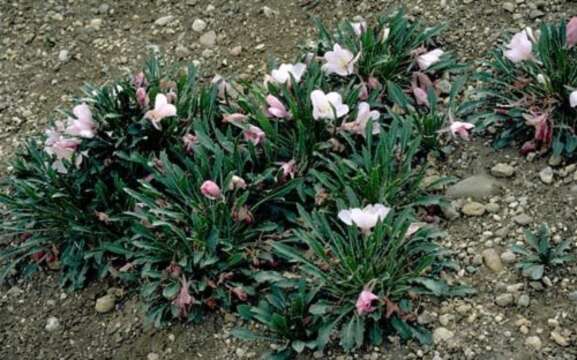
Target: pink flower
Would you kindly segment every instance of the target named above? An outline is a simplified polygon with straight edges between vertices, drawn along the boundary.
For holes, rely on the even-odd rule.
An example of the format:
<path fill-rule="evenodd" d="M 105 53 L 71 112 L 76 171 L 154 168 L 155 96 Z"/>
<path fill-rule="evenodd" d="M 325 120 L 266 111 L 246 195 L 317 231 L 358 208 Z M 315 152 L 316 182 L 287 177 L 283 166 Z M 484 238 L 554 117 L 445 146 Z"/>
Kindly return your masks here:
<path fill-rule="evenodd" d="M 272 95 L 268 95 L 266 98 L 266 101 L 269 106 L 267 110 L 269 114 L 277 118 L 290 118 L 290 114 L 286 109 L 283 103 L 276 97 Z"/>
<path fill-rule="evenodd" d="M 411 88 L 417 103 L 417 105 L 430 107 L 428 96 L 428 89 L 433 88 L 433 84 L 429 77 L 425 74 L 420 72 L 414 72 L 412 76 Z"/>
<path fill-rule="evenodd" d="M 392 209 L 388 208 L 381 204 L 376 204 L 372 205 L 368 205 L 364 208 L 355 208 L 339 211 L 338 216 L 341 221 L 350 226 L 355 225 L 363 231 L 363 233 L 368 233 L 379 222 L 385 219 L 391 210 Z"/>
<path fill-rule="evenodd" d="M 137 102 L 140 107 L 140 108 L 144 109 L 148 108 L 150 100 L 145 88 L 141 87 L 137 89 L 135 94 Z"/>
<path fill-rule="evenodd" d="M 282 178 L 282 179 L 286 180 L 290 177 L 292 180 L 295 176 L 297 171 L 296 161 L 294 159 L 287 162 L 281 164 Z"/>
<path fill-rule="evenodd" d="M 514 35 L 511 40 L 507 46 L 507 50 L 503 53 L 508 59 L 514 63 L 518 63 L 523 61 L 528 60 L 533 58 L 532 49 L 533 45 L 529 37 L 529 28 Z"/>
<path fill-rule="evenodd" d="M 228 189 L 232 191 L 235 190 L 242 189 L 246 189 L 247 185 L 246 181 L 241 177 L 236 175 L 233 175 L 230 182 Z"/>
<path fill-rule="evenodd" d="M 354 31 L 357 36 L 361 36 L 366 30 L 367 29 L 367 25 L 365 21 L 361 21 L 357 22 L 354 22 L 350 23 Z"/>
<path fill-rule="evenodd" d="M 231 114 L 227 114 L 223 115 L 223 122 L 228 123 L 241 123 L 246 121 L 247 117 L 247 115 L 240 113 L 235 113 Z"/>
<path fill-rule="evenodd" d="M 530 117 L 526 117 L 526 124 L 535 128 L 534 140 L 541 142 L 543 144 L 549 144 L 552 142 L 553 132 L 550 124 L 549 117 L 549 113 L 538 114 L 533 112 Z"/>
<path fill-rule="evenodd" d="M 189 133 L 185 134 L 182 138 L 182 140 L 184 144 L 186 152 L 191 153 L 193 150 L 194 146 L 198 143 L 198 139 L 196 135 Z"/>
<path fill-rule="evenodd" d="M 380 116 L 380 112 L 376 110 L 370 110 L 369 104 L 365 102 L 361 102 L 358 106 L 358 112 L 357 117 L 355 121 L 343 124 L 341 128 L 352 133 L 364 136 L 366 132 L 366 128 L 370 120 L 372 123 L 372 134 L 374 135 L 380 133 L 380 127 L 377 121 L 379 120 Z"/>
<path fill-rule="evenodd" d="M 426 70 L 431 66 L 439 62 L 441 57 L 444 53 L 444 51 L 440 49 L 437 49 L 430 51 L 417 57 L 416 61 L 421 70 Z"/>
<path fill-rule="evenodd" d="M 367 290 L 363 290 L 359 296 L 356 303 L 356 309 L 359 315 L 362 315 L 370 313 L 374 311 L 373 302 L 379 299 L 378 296 Z"/>
<path fill-rule="evenodd" d="M 348 76 L 354 73 L 354 64 L 359 59 L 360 53 L 355 57 L 351 51 L 347 49 L 343 49 L 339 44 L 334 44 L 333 51 L 329 51 L 325 53 L 324 58 L 328 62 L 321 67 L 328 74 L 336 74 L 342 76 Z"/>
<path fill-rule="evenodd" d="M 473 124 L 465 122 L 455 121 L 456 122 L 452 122 L 449 128 L 450 132 L 455 136 L 460 137 L 465 140 L 469 141 L 469 130 L 475 127 Z"/>
<path fill-rule="evenodd" d="M 160 121 L 167 117 L 177 116 L 177 110 L 175 106 L 169 103 L 167 97 L 163 94 L 157 94 L 155 100 L 155 104 L 154 109 L 147 112 L 144 117 L 150 120 L 155 128 L 161 130 Z"/>
<path fill-rule="evenodd" d="M 73 109 L 73 113 L 76 118 L 68 118 L 68 127 L 66 128 L 66 132 L 68 135 L 81 137 L 84 138 L 92 138 L 95 136 L 96 126 L 95 122 L 93 121 L 92 114 L 87 104 L 76 105 Z"/>
<path fill-rule="evenodd" d="M 233 210 L 232 214 L 233 220 L 240 222 L 243 222 L 247 224 L 250 224 L 254 222 L 254 216 L 247 206 L 245 205 L 246 206 L 241 206 L 240 208 Z"/>
<path fill-rule="evenodd" d="M 270 80 L 278 84 L 284 84 L 291 81 L 291 75 L 297 83 L 300 81 L 306 70 L 306 64 L 302 63 L 295 64 L 281 64 L 278 69 L 272 70 Z"/>
<path fill-rule="evenodd" d="M 575 90 L 570 94 L 569 98 L 570 106 L 573 108 L 577 107 L 577 90 Z"/>
<path fill-rule="evenodd" d="M 377 78 L 373 76 L 369 76 L 367 83 L 370 89 L 377 90 L 381 88 L 382 86 L 378 79 Z"/>
<path fill-rule="evenodd" d="M 202 184 L 200 189 L 202 194 L 207 198 L 211 200 L 216 200 L 220 198 L 221 196 L 221 192 L 220 188 L 215 182 L 208 180 Z"/>
<path fill-rule="evenodd" d="M 253 125 L 249 125 L 248 130 L 247 128 L 244 132 L 244 139 L 254 144 L 255 146 L 262 142 L 265 138 L 265 133 L 258 127 Z"/>
<path fill-rule="evenodd" d="M 187 317 L 190 306 L 193 304 L 194 299 L 189 292 L 189 284 L 184 275 L 181 281 L 181 288 L 179 293 L 177 297 L 173 300 L 172 304 L 176 305 L 179 310 L 179 315 L 182 317 Z"/>
<path fill-rule="evenodd" d="M 363 80 L 359 86 L 359 93 L 358 98 L 361 100 L 366 101 L 369 97 L 369 93 L 367 85 Z"/>
<path fill-rule="evenodd" d="M 349 112 L 349 107 L 342 103 L 342 98 L 340 94 L 333 92 L 326 94 L 321 90 L 314 90 L 310 95 L 313 107 L 313 117 L 315 120 L 324 119 L 329 119 L 334 120 L 343 116 Z"/>
<path fill-rule="evenodd" d="M 417 104 L 417 105 L 430 107 L 430 105 L 428 99 L 428 93 L 424 90 L 422 88 L 416 87 L 412 87 L 414 97 L 415 97 Z"/>
<path fill-rule="evenodd" d="M 577 16 L 573 17 L 573 19 L 572 17 L 566 26 L 566 34 L 567 46 L 570 48 L 576 45 L 577 45 Z"/>
<path fill-rule="evenodd" d="M 65 138 L 61 133 L 54 129 L 50 129 L 46 131 L 47 138 L 45 142 L 45 151 L 47 154 L 56 158 L 51 167 L 62 174 L 66 174 L 67 170 L 64 165 L 63 161 L 71 161 L 77 149 L 80 144 L 80 140 L 72 138 Z M 80 154 L 76 160 L 76 165 L 79 166 L 82 161 L 82 157 Z"/>

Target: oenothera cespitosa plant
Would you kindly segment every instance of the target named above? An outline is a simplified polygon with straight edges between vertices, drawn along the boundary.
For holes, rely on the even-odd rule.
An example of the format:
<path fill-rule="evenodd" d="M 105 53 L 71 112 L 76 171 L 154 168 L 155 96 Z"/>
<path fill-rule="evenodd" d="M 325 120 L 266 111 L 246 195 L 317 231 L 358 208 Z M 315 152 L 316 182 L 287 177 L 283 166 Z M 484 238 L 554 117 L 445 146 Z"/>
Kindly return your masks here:
<path fill-rule="evenodd" d="M 577 115 L 577 49 L 577 16 L 567 23 L 551 24 L 542 24 L 538 30 L 526 29 L 514 35 L 504 47 L 494 51 L 493 58 L 486 66 L 486 71 L 481 72 L 479 76 L 485 86 L 480 92 L 479 96 L 485 111 L 471 118 L 471 122 L 477 122 L 484 127 L 493 127 L 496 135 L 495 146 L 503 147 L 514 141 L 520 142 L 522 153 L 552 151 L 556 155 L 572 156 L 577 147 L 576 123 Z"/>
<path fill-rule="evenodd" d="M 557 244 L 552 244 L 550 231 L 548 225 L 544 224 L 534 233 L 529 230 L 525 230 L 525 237 L 528 247 L 524 247 L 519 245 L 513 245 L 512 250 L 523 258 L 518 262 L 517 267 L 522 271 L 523 275 L 535 280 L 540 280 L 543 276 L 546 269 L 550 270 L 558 266 L 571 261 L 575 261 L 575 256 L 568 254 L 572 243 L 568 240 L 564 240 Z"/>
<path fill-rule="evenodd" d="M 443 250 L 431 240 L 440 234 L 427 226 L 412 222 L 413 217 L 409 211 L 397 213 L 379 203 L 361 208 L 341 210 L 336 218 L 319 211 L 308 213 L 301 207 L 299 212 L 302 228 L 294 230 L 298 241 L 294 243 L 278 242 L 273 246 L 279 254 L 294 262 L 299 274 L 309 281 L 311 287 L 319 287 L 319 301 L 315 310 L 322 316 L 328 327 L 323 329 L 324 336 L 335 331 L 342 347 L 347 350 L 357 349 L 366 343 L 381 344 L 387 333 L 396 332 L 405 339 L 416 339 L 424 343 L 430 343 L 430 335 L 427 330 L 414 323 L 415 311 L 411 300 L 417 292 L 442 296 L 464 295 L 471 291 L 464 287 L 451 288 L 436 279 L 435 271 L 443 267 Z"/>
<path fill-rule="evenodd" d="M 115 271 L 125 265 L 129 256 L 129 245 L 126 241 L 130 220 L 124 213 L 133 208 L 133 201 L 122 189 L 137 186 L 139 179 L 149 176 L 148 170 L 133 159 L 140 156 L 153 164 L 160 152 L 170 144 L 181 144 L 181 149 L 187 148 L 191 136 L 187 132 L 193 117 L 212 124 L 217 113 L 216 88 L 199 88 L 196 79 L 196 71 L 192 66 L 180 72 L 166 71 L 157 59 L 151 59 L 144 72 L 131 77 L 99 88 L 87 86 L 82 97 L 76 99 L 73 110 L 59 115 L 43 137 L 31 140 L 16 157 L 11 172 L 4 180 L 0 201 L 6 212 L 1 229 L 13 239 L 0 256 L 3 280 L 21 265 L 25 265 L 27 273 L 45 264 L 62 270 L 62 285 L 74 288 L 80 288 L 89 276 L 105 276 L 110 273 L 129 278 L 131 274 Z"/>

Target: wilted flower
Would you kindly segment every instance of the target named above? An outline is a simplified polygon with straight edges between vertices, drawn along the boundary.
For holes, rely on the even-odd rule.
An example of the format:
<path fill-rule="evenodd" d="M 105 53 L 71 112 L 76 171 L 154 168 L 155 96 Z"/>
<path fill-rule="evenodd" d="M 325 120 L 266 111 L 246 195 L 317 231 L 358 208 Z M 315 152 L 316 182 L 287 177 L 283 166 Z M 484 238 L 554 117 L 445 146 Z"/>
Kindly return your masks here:
<path fill-rule="evenodd" d="M 268 105 L 269 106 L 267 110 L 269 114 L 277 118 L 288 118 L 291 116 L 282 102 L 276 97 L 272 95 L 268 95 L 266 98 L 266 101 Z"/>
<path fill-rule="evenodd" d="M 349 107 L 342 103 L 342 98 L 340 94 L 333 92 L 326 94 L 321 90 L 314 90 L 310 95 L 313 107 L 313 117 L 315 120 L 324 119 L 331 119 L 333 120 L 341 117 L 345 115 L 349 112 Z"/>
<path fill-rule="evenodd" d="M 167 117 L 176 116 L 177 110 L 175 106 L 169 103 L 167 97 L 163 94 L 157 94 L 155 100 L 155 104 L 154 109 L 147 112 L 144 117 L 150 120 L 155 128 L 161 130 L 160 121 Z"/>
<path fill-rule="evenodd" d="M 439 62 L 441 57 L 444 53 L 444 51 L 440 49 L 437 49 L 430 51 L 417 57 L 416 61 L 421 70 L 423 70 L 423 71 L 427 69 L 431 66 Z"/>
<path fill-rule="evenodd" d="M 186 133 L 182 138 L 182 140 L 184 144 L 186 152 L 190 153 L 192 152 L 194 147 L 198 142 L 198 137 L 195 135 L 191 133 Z"/>
<path fill-rule="evenodd" d="M 347 49 L 343 49 L 339 44 L 334 44 L 333 51 L 329 51 L 325 53 L 324 58 L 328 62 L 321 67 L 328 74 L 336 74 L 342 76 L 346 76 L 350 75 L 354 73 L 354 64 L 358 59 L 360 54 L 355 57 L 351 51 Z"/>
<path fill-rule="evenodd" d="M 358 98 L 363 101 L 366 101 L 369 97 L 369 93 L 367 85 L 363 80 L 359 86 L 359 93 Z"/>
<path fill-rule="evenodd" d="M 420 222 L 415 222 L 410 224 L 405 235 L 405 237 L 409 238 L 410 237 L 413 235 L 426 225 L 426 223 Z"/>
<path fill-rule="evenodd" d="M 381 204 L 375 204 L 373 205 L 367 205 L 364 209 L 355 208 L 339 211 L 338 216 L 341 221 L 350 226 L 355 225 L 361 229 L 363 233 L 367 233 L 388 215 L 391 209 Z"/>
<path fill-rule="evenodd" d="M 296 161 L 293 159 L 287 162 L 283 163 L 282 162 L 281 168 L 280 166 L 282 173 L 282 179 L 286 179 L 291 178 L 292 180 L 295 176 L 297 171 Z"/>
<path fill-rule="evenodd" d="M 381 34 L 381 42 L 386 42 L 390 35 L 390 28 L 388 27 L 384 27 Z"/>
<path fill-rule="evenodd" d="M 254 222 L 254 216 L 247 206 L 245 205 L 246 206 L 241 206 L 240 208 L 233 210 L 232 217 L 235 221 L 239 222 L 243 222 L 247 224 L 250 224 Z"/>
<path fill-rule="evenodd" d="M 230 290 L 232 294 L 233 294 L 241 301 L 247 301 L 248 297 L 248 295 L 245 290 L 241 287 L 229 287 Z"/>
<path fill-rule="evenodd" d="M 200 189 L 202 194 L 207 198 L 212 200 L 216 200 L 220 198 L 221 196 L 221 192 L 220 188 L 215 182 L 208 180 L 202 184 Z"/>
<path fill-rule="evenodd" d="M 532 52 L 533 45 L 529 37 L 528 28 L 518 33 L 513 36 L 510 42 L 507 46 L 507 50 L 503 53 L 508 59 L 514 63 L 517 63 L 534 58 Z"/>
<path fill-rule="evenodd" d="M 225 99 L 228 95 L 232 94 L 232 90 L 233 90 L 231 86 L 223 77 L 219 75 L 214 75 L 216 76 L 212 79 L 211 83 L 217 86 L 218 92 L 218 97 L 221 99 Z"/>
<path fill-rule="evenodd" d="M 368 290 L 363 290 L 359 296 L 356 303 L 356 309 L 359 315 L 362 315 L 373 312 L 375 309 L 373 306 L 373 302 L 378 300 L 378 296 L 377 296 Z"/>
<path fill-rule="evenodd" d="M 550 144 L 552 141 L 553 133 L 551 125 L 549 119 L 549 115 L 547 112 L 540 114 L 536 113 L 532 113 L 530 116 L 526 116 L 526 124 L 535 128 L 534 140 L 541 142 L 543 144 Z"/>
<path fill-rule="evenodd" d="M 576 45 L 577 45 L 577 16 L 573 17 L 573 19 L 572 17 L 566 26 L 566 34 L 567 46 L 570 48 Z"/>
<path fill-rule="evenodd" d="M 380 112 L 376 110 L 371 110 L 369 104 L 365 102 L 361 102 L 358 106 L 358 112 L 357 117 L 354 122 L 344 123 L 341 127 L 342 129 L 356 134 L 364 136 L 366 132 L 366 128 L 369 122 L 372 121 L 372 134 L 374 135 L 380 133 L 380 127 L 377 121 L 379 120 L 380 116 Z"/>
<path fill-rule="evenodd" d="M 223 122 L 228 123 L 241 123 L 246 121 L 247 117 L 247 115 L 240 113 L 235 113 L 231 114 L 227 114 L 223 115 Z"/>
<path fill-rule="evenodd" d="M 66 138 L 56 129 L 48 129 L 46 132 L 47 138 L 45 142 L 45 150 L 48 155 L 56 157 L 56 161 L 52 164 L 52 168 L 60 173 L 65 174 L 68 172 L 64 166 L 63 160 L 70 161 L 80 144 L 80 140 L 72 138 Z M 79 166 L 82 160 L 82 156 L 77 156 L 76 165 Z"/>
<path fill-rule="evenodd" d="M 360 21 L 358 22 L 354 22 L 350 23 L 354 31 L 357 36 L 360 36 L 366 31 L 367 27 L 367 23 L 364 21 Z"/>
<path fill-rule="evenodd" d="M 414 72 L 412 76 L 411 88 L 414 96 L 418 105 L 430 107 L 428 96 L 428 91 L 430 88 L 434 88 L 433 84 L 429 77 L 425 74 L 420 72 Z"/>
<path fill-rule="evenodd" d="M 571 93 L 569 97 L 570 106 L 573 108 L 577 107 L 577 90 L 576 90 L 572 92 Z"/>
<path fill-rule="evenodd" d="M 463 139 L 468 141 L 469 139 L 469 130 L 475 127 L 473 124 L 465 122 L 456 121 L 451 123 L 449 129 L 453 136 L 461 137 Z"/>
<path fill-rule="evenodd" d="M 150 100 L 148 95 L 146 89 L 142 87 L 141 87 L 136 90 L 136 93 L 135 93 L 138 105 L 143 109 L 148 108 Z"/>
<path fill-rule="evenodd" d="M 250 142 L 255 145 L 257 145 L 261 143 L 265 138 L 265 134 L 263 130 L 258 127 L 253 125 L 249 125 L 248 130 L 247 128 L 244 132 L 244 138 L 245 140 Z"/>
<path fill-rule="evenodd" d="M 236 175 L 233 175 L 230 182 L 228 189 L 231 190 L 246 189 L 247 185 L 245 180 L 241 177 Z"/>
<path fill-rule="evenodd" d="M 189 284 L 184 275 L 181 280 L 181 288 L 179 293 L 177 297 L 173 300 L 172 304 L 176 305 L 179 310 L 179 315 L 184 318 L 188 315 L 188 311 L 194 300 L 192 296 L 190 295 L 189 290 Z"/>
<path fill-rule="evenodd" d="M 145 74 L 142 72 L 140 72 L 132 76 L 132 84 L 135 88 L 139 88 L 146 87 L 147 85 Z"/>
<path fill-rule="evenodd" d="M 279 68 L 272 70 L 270 80 L 278 84 L 284 84 L 291 81 L 291 76 L 298 83 L 302 77 L 306 70 L 306 64 L 302 63 L 295 64 L 281 64 Z"/>
<path fill-rule="evenodd" d="M 68 135 L 81 137 L 84 138 L 94 138 L 96 129 L 96 124 L 93 120 L 92 115 L 89 106 L 83 103 L 74 107 L 73 112 L 75 118 L 68 118 L 68 127 L 66 128 L 66 132 Z"/>
<path fill-rule="evenodd" d="M 381 88 L 382 86 L 378 79 L 372 75 L 368 77 L 367 83 L 370 89 L 377 90 Z"/>

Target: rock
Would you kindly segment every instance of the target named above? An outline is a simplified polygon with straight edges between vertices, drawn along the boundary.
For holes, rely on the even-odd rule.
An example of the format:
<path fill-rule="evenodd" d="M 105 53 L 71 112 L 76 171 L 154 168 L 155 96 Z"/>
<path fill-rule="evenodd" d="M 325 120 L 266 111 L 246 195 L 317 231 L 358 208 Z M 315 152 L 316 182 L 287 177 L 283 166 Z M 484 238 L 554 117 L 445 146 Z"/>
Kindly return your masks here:
<path fill-rule="evenodd" d="M 487 249 L 482 252 L 482 256 L 485 264 L 490 270 L 496 273 L 498 273 L 504 270 L 504 267 L 500 257 L 498 253 L 495 249 Z"/>
<path fill-rule="evenodd" d="M 88 27 L 90 29 L 96 30 L 97 31 L 101 29 L 102 24 L 103 20 L 99 18 L 94 18 L 96 19 L 93 19 L 89 22 Z"/>
<path fill-rule="evenodd" d="M 241 54 L 242 50 L 242 46 L 237 46 L 229 50 L 231 55 L 235 56 L 239 56 Z"/>
<path fill-rule="evenodd" d="M 507 264 L 511 264 L 515 262 L 516 260 L 516 254 L 513 252 L 509 250 L 506 250 L 506 251 L 502 253 L 500 257 L 503 263 Z"/>
<path fill-rule="evenodd" d="M 449 220 L 453 220 L 458 219 L 460 215 L 455 205 L 456 204 L 451 203 L 446 206 L 442 206 L 441 209 L 443 214 L 445 218 Z"/>
<path fill-rule="evenodd" d="M 114 295 L 109 294 L 101 297 L 96 300 L 95 308 L 96 312 L 101 313 L 107 313 L 113 310 L 115 306 L 116 298 Z"/>
<path fill-rule="evenodd" d="M 444 326 L 446 326 L 456 317 L 452 314 L 444 314 L 439 317 L 439 323 Z"/>
<path fill-rule="evenodd" d="M 557 155 L 553 154 L 548 160 L 548 165 L 552 167 L 556 167 L 560 165 L 561 165 L 563 159 L 562 158 L 560 155 Z"/>
<path fill-rule="evenodd" d="M 523 294 L 518 298 L 517 303 L 517 305 L 521 307 L 528 307 L 530 304 L 530 299 L 529 295 L 525 294 Z"/>
<path fill-rule="evenodd" d="M 165 26 L 172 22 L 174 20 L 174 16 L 172 15 L 168 15 L 159 18 L 155 21 L 155 25 L 160 26 Z"/>
<path fill-rule="evenodd" d="M 67 50 L 62 50 L 59 52 L 58 59 L 59 61 L 65 63 L 69 61 L 70 59 L 70 52 Z"/>
<path fill-rule="evenodd" d="M 454 337 L 454 333 L 446 328 L 444 327 L 438 327 L 440 328 L 436 328 L 433 332 L 433 340 L 436 344 L 448 341 Z"/>
<path fill-rule="evenodd" d="M 455 184 L 449 187 L 446 193 L 449 198 L 469 198 L 480 199 L 495 195 L 498 191 L 498 183 L 494 178 L 487 175 L 475 175 L 462 180 Z"/>
<path fill-rule="evenodd" d="M 526 338 L 525 343 L 525 344 L 535 350 L 539 351 L 542 347 L 542 343 L 539 337 L 537 336 L 533 336 Z"/>
<path fill-rule="evenodd" d="M 199 40 L 199 42 L 203 45 L 207 47 L 214 47 L 216 44 L 216 39 L 217 37 L 215 32 L 213 31 L 209 31 L 201 36 Z"/>
<path fill-rule="evenodd" d="M 463 206 L 462 211 L 465 215 L 472 216 L 482 216 L 486 211 L 486 209 L 484 205 L 480 203 L 476 202 L 469 202 Z"/>
<path fill-rule="evenodd" d="M 499 212 L 500 208 L 500 207 L 498 204 L 494 203 L 490 203 L 486 205 L 486 210 L 490 213 L 494 214 Z"/>
<path fill-rule="evenodd" d="M 270 18 L 276 15 L 277 13 L 278 12 L 274 10 L 267 6 L 264 6 L 261 10 L 265 17 Z"/>
<path fill-rule="evenodd" d="M 502 6 L 504 10 L 508 11 L 508 12 L 512 13 L 515 11 L 516 5 L 514 3 L 508 2 L 504 2 Z"/>
<path fill-rule="evenodd" d="M 193 31 L 198 32 L 202 32 L 206 29 L 207 25 L 207 24 L 204 20 L 200 19 L 195 19 L 192 25 L 192 27 Z"/>
<path fill-rule="evenodd" d="M 569 301 L 570 300 L 576 302 L 577 302 L 577 291 L 574 291 L 568 294 Z"/>
<path fill-rule="evenodd" d="M 518 215 L 513 218 L 513 221 L 519 225 L 524 226 L 528 225 L 531 223 L 532 219 L 530 216 L 524 213 L 519 215 Z"/>
<path fill-rule="evenodd" d="M 529 17 L 533 20 L 544 16 L 545 14 L 544 12 L 538 9 L 534 9 L 529 13 Z"/>
<path fill-rule="evenodd" d="M 507 164 L 501 163 L 499 163 L 494 166 L 491 170 L 491 174 L 496 177 L 499 178 L 506 178 L 511 177 L 513 176 L 515 172 L 515 168 Z"/>
<path fill-rule="evenodd" d="M 546 167 L 539 172 L 539 177 L 541 181 L 545 184 L 551 184 L 553 181 L 553 176 L 554 176 L 552 167 L 547 166 L 549 167 Z"/>
<path fill-rule="evenodd" d="M 45 325 L 45 330 L 49 332 L 53 332 L 59 329 L 60 328 L 60 324 L 59 320 L 55 317 L 49 317 L 47 320 L 46 327 Z"/>
<path fill-rule="evenodd" d="M 566 347 L 569 346 L 569 341 L 558 332 L 557 331 L 553 331 L 550 335 L 551 339 L 558 345 L 562 347 Z"/>
<path fill-rule="evenodd" d="M 160 360 L 160 355 L 156 353 L 149 353 L 147 356 L 147 360 Z"/>
<path fill-rule="evenodd" d="M 514 300 L 514 298 L 513 294 L 507 293 L 497 296 L 495 300 L 496 304 L 502 307 L 504 307 L 508 306 L 512 304 Z"/>
<path fill-rule="evenodd" d="M 422 325 L 425 325 L 431 323 L 435 320 L 435 315 L 428 311 L 424 311 L 424 312 L 417 316 L 417 322 Z"/>

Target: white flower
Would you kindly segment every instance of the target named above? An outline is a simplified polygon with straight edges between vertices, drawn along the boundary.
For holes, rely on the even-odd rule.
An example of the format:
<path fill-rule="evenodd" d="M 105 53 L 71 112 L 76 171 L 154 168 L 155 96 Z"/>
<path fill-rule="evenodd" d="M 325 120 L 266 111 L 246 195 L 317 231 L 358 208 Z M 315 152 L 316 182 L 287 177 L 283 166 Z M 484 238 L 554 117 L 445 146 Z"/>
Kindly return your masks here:
<path fill-rule="evenodd" d="M 510 42 L 507 46 L 507 50 L 503 53 L 508 59 L 514 63 L 518 63 L 523 61 L 528 60 L 533 58 L 532 49 L 533 45 L 530 39 L 531 33 L 529 27 L 513 36 Z"/>
<path fill-rule="evenodd" d="M 577 90 L 576 90 L 571 93 L 569 98 L 570 104 L 571 107 L 573 108 L 577 107 Z"/>
<path fill-rule="evenodd" d="M 296 82 L 299 82 L 306 70 L 306 64 L 302 63 L 295 64 L 281 64 L 278 69 L 272 70 L 271 75 L 271 80 L 279 84 L 283 84 L 287 82 L 291 83 L 290 82 L 291 74 Z"/>
<path fill-rule="evenodd" d="M 92 114 L 88 105 L 83 103 L 74 107 L 73 110 L 74 118 L 68 118 L 68 126 L 66 132 L 68 135 L 81 137 L 84 138 L 93 138 L 95 135 L 96 125 L 92 118 Z"/>
<path fill-rule="evenodd" d="M 152 123 L 155 128 L 161 130 L 160 121 L 167 117 L 177 116 L 177 110 L 175 106 L 169 103 L 167 97 L 163 94 L 157 94 L 155 100 L 155 104 L 154 109 L 149 111 L 145 114 L 145 118 L 149 119 Z"/>
<path fill-rule="evenodd" d="M 372 121 L 372 134 L 375 135 L 380 133 L 380 127 L 377 121 L 379 120 L 380 116 L 380 112 L 376 110 L 371 110 L 369 104 L 365 102 L 361 102 L 358 106 L 358 112 L 357 117 L 355 121 L 346 123 L 342 125 L 342 129 L 359 135 L 365 135 L 365 130 L 368 124 L 369 120 Z"/>
<path fill-rule="evenodd" d="M 349 107 L 342 103 L 342 98 L 340 94 L 333 92 L 326 94 L 321 90 L 314 90 L 310 95 L 313 107 L 313 117 L 315 120 L 324 119 L 333 119 L 339 118 L 345 115 L 349 112 Z"/>
<path fill-rule="evenodd" d="M 350 23 L 354 31 L 357 36 L 360 36 L 366 31 L 367 27 L 367 23 L 364 21 L 360 21 L 358 22 L 354 22 Z"/>
<path fill-rule="evenodd" d="M 427 69 L 431 66 L 440 61 L 441 56 L 444 54 L 444 51 L 440 49 L 435 49 L 417 57 L 417 61 L 416 59 L 418 65 L 423 71 Z"/>
<path fill-rule="evenodd" d="M 329 51 L 325 53 L 324 58 L 328 62 L 321 67 L 328 74 L 336 74 L 342 76 L 346 76 L 350 75 L 354 73 L 354 63 L 358 60 L 360 53 L 356 58 L 351 51 L 347 49 L 343 49 L 339 44 L 334 44 L 333 51 Z"/>
<path fill-rule="evenodd" d="M 392 209 L 388 208 L 381 204 L 376 204 L 372 205 L 367 205 L 364 209 L 356 208 L 341 210 L 338 214 L 339 219 L 349 226 L 353 226 L 354 225 L 358 227 L 365 233 L 371 230 L 380 221 L 385 219 L 391 210 Z"/>

